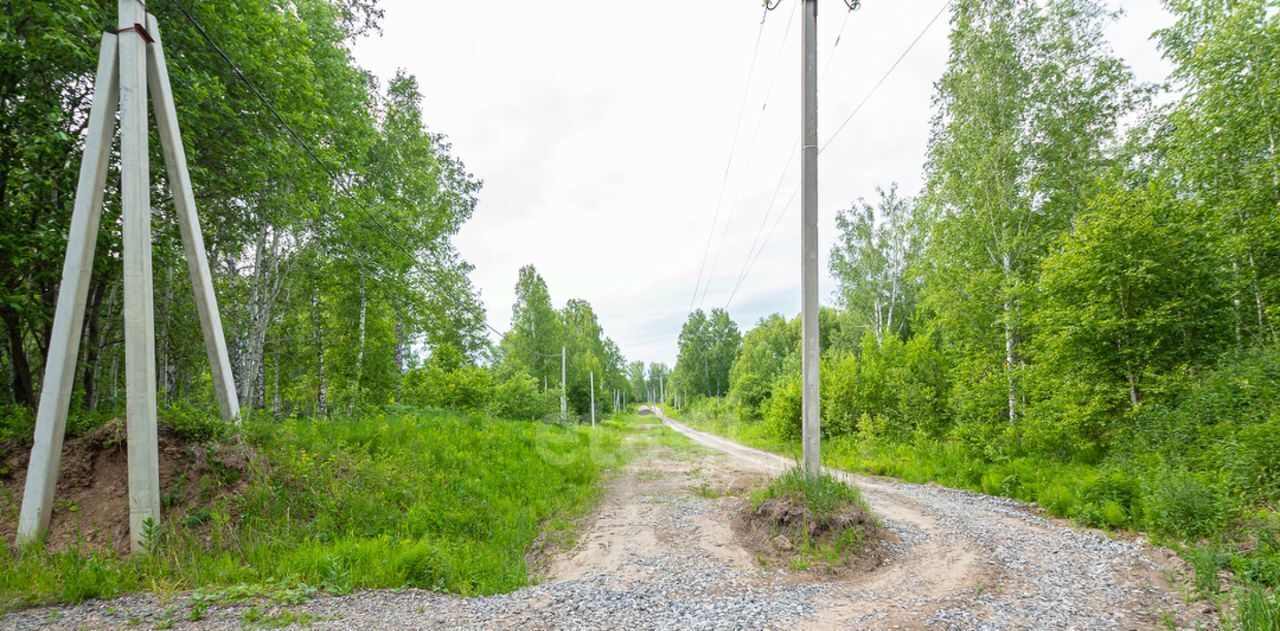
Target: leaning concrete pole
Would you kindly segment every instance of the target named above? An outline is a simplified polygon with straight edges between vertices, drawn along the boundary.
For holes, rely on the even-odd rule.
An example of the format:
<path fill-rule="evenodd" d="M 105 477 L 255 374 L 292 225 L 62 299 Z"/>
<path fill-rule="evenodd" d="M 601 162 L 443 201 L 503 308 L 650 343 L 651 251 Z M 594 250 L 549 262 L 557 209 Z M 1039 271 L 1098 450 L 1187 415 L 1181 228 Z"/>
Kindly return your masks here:
<path fill-rule="evenodd" d="M 65 257 L 39 403 L 33 442 L 17 531 L 17 544 L 23 545 L 35 542 L 48 530 L 65 432 L 67 413 L 75 379 L 75 367 L 101 214 L 118 101 L 117 34 L 107 33 L 101 39 L 99 62 Z"/>
<path fill-rule="evenodd" d="M 155 106 L 155 117 L 187 262 L 213 383 L 213 387 L 224 421 L 239 423 L 239 405 L 206 251 L 195 203 L 194 194 L 179 126 L 157 20 L 154 16 L 148 15 L 147 27 L 154 41 L 148 60 L 148 79 Z"/>
<path fill-rule="evenodd" d="M 807 475 L 817 475 L 820 470 L 820 364 L 818 284 L 819 266 L 818 228 L 817 219 L 818 210 L 817 25 L 817 0 L 803 0 L 802 91 L 802 126 L 803 130 L 802 173 L 802 357 L 802 452 L 803 468 Z"/>
<path fill-rule="evenodd" d="M 591 421 L 592 427 L 596 427 L 596 408 L 595 401 L 594 378 L 594 371 L 592 370 L 589 374 L 590 387 L 591 393 L 590 397 L 591 403 Z"/>

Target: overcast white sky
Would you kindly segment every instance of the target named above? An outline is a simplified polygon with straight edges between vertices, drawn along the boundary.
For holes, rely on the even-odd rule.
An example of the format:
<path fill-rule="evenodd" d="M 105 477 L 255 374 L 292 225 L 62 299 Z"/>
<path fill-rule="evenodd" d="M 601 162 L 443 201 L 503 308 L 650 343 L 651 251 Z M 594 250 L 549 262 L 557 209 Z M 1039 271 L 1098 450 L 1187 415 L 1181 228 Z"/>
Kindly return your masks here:
<path fill-rule="evenodd" d="M 455 242 L 471 264 L 493 327 L 507 330 L 518 268 L 532 262 L 546 279 L 557 307 L 572 297 L 590 301 L 606 330 L 628 358 L 674 364 L 677 334 L 689 310 L 721 189 L 762 13 L 757 0 L 699 0 L 650 4 L 612 0 L 525 1 L 507 0 L 385 0 L 384 35 L 360 41 L 355 50 L 358 62 L 385 80 L 400 67 L 419 77 L 427 126 L 450 137 L 456 153 L 485 184 L 476 213 Z M 724 307 L 761 225 L 799 131 L 799 22 L 791 20 L 799 0 L 785 0 L 766 20 L 730 174 L 707 262 L 710 290 L 694 306 Z M 929 127 L 931 94 L 947 58 L 947 17 L 933 27 L 866 106 L 820 157 L 820 210 L 823 303 L 831 303 L 834 285 L 825 268 L 837 211 L 895 181 L 909 195 L 919 189 Z M 947 0 L 865 0 L 834 44 L 847 13 L 841 0 L 820 0 L 820 140 L 824 143 Z M 799 312 L 799 201 L 792 204 L 728 310 L 744 331 L 769 312 Z M 1149 35 L 1171 21 L 1155 0 L 1111 0 L 1126 13 L 1110 30 L 1114 48 L 1144 81 L 1163 81 L 1168 71 Z M 768 233 L 798 182 L 798 155 L 786 175 L 764 232 Z"/>

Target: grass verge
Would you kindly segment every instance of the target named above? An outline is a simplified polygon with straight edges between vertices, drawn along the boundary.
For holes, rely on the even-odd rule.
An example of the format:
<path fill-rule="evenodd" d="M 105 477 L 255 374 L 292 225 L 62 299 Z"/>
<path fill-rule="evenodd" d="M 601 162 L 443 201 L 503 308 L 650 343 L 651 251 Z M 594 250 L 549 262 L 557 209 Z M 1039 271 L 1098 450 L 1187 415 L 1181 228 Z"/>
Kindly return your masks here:
<path fill-rule="evenodd" d="M 297 419 L 247 424 L 240 437 L 261 456 L 251 468 L 242 492 L 215 500 L 199 518 L 166 523 L 155 533 L 154 554 L 127 557 L 77 546 L 55 552 L 36 547 L 0 554 L 0 611 L 42 603 L 73 602 L 149 590 L 161 594 L 197 590 L 213 595 L 238 594 L 254 597 L 322 591 L 341 594 L 364 588 L 417 587 L 473 596 L 515 590 L 530 581 L 524 553 L 540 532 L 586 510 L 596 498 L 601 474 L 622 462 L 621 435 L 616 429 L 572 427 L 494 420 L 473 420 L 445 412 L 409 411 L 341 419 Z"/>

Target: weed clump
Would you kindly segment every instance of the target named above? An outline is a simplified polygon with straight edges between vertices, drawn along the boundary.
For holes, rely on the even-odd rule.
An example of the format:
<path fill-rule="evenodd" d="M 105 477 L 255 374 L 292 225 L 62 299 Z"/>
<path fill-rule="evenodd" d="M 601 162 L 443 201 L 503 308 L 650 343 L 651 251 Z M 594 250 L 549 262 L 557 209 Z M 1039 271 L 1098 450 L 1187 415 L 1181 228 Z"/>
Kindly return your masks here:
<path fill-rule="evenodd" d="M 784 564 L 796 570 L 815 569 L 830 572 L 875 568 L 885 560 L 883 545 L 885 535 L 858 490 L 825 473 L 811 476 L 796 467 L 771 481 L 768 486 L 752 494 L 739 512 L 735 528 L 746 544 L 764 564 Z"/>

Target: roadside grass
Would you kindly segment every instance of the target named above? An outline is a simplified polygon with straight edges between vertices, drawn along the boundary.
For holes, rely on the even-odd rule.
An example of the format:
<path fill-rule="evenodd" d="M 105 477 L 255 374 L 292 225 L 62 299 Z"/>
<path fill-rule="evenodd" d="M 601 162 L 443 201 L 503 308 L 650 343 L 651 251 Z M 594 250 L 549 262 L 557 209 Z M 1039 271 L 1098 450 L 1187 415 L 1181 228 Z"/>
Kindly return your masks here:
<path fill-rule="evenodd" d="M 705 455 L 712 452 L 682 434 L 668 427 L 658 426 L 656 417 L 631 414 L 617 426 L 627 428 L 629 437 L 627 450 L 631 456 L 642 453 L 657 445 L 670 449 L 674 458 L 684 460 Z"/>
<path fill-rule="evenodd" d="M 890 477 L 914 483 L 932 483 L 1035 503 L 1051 515 L 1108 531 L 1147 532 L 1155 543 L 1171 547 L 1185 559 L 1192 570 L 1193 599 L 1212 599 L 1219 603 L 1225 628 L 1280 630 L 1280 515 L 1272 508 L 1247 508 L 1221 489 L 1221 481 L 1201 473 L 1173 470 L 1156 462 L 1139 462 L 1124 468 L 1104 463 L 1092 464 L 1027 455 L 992 461 L 977 456 L 960 444 L 930 438 L 903 443 L 879 442 L 846 435 L 823 439 L 823 464 L 840 469 Z M 799 457 L 799 440 L 783 440 L 771 435 L 764 423 L 745 423 L 733 417 L 694 418 L 682 421 L 697 429 L 724 436 L 745 445 L 791 457 Z M 1235 578 L 1224 586 L 1219 575 L 1223 570 Z"/>
<path fill-rule="evenodd" d="M 357 589 L 415 587 L 467 595 L 493 594 L 519 588 L 530 581 L 524 553 L 545 527 L 565 528 L 568 519 L 588 509 L 598 495 L 601 475 L 623 462 L 622 436 L 617 430 L 469 418 L 442 411 L 405 411 L 336 419 L 291 419 L 281 422 L 248 422 L 241 437 L 262 456 L 249 473 L 244 492 L 213 504 L 199 523 L 166 523 L 156 531 L 155 554 L 124 557 L 79 547 L 53 553 L 37 547 L 0 553 L 0 611 L 44 603 L 75 602 L 142 591 L 168 593 L 198 590 L 210 598 L 290 600 L 322 591 L 343 595 Z"/>

